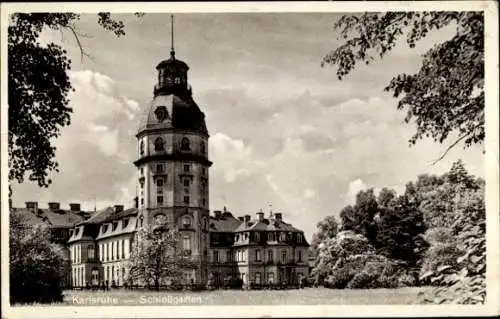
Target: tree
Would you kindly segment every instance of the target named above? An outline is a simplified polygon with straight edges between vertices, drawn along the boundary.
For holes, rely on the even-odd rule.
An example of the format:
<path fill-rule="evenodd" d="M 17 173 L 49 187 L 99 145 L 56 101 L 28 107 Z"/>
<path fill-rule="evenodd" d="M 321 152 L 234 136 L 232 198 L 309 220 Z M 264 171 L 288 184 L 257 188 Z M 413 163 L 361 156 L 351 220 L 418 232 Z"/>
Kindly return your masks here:
<path fill-rule="evenodd" d="M 10 214 L 9 248 L 10 252 L 9 260 L 10 278 L 10 303 L 48 303 L 59 302 L 63 299 L 61 286 L 63 281 L 65 261 L 63 254 L 56 245 L 50 243 L 48 232 L 41 226 L 36 227 L 28 225 L 23 217 L 17 211 Z"/>
<path fill-rule="evenodd" d="M 374 216 L 378 213 L 378 204 L 373 188 L 367 190 L 358 192 L 356 196 L 356 201 L 355 205 L 351 207 L 349 206 L 345 207 L 340 213 L 341 221 L 342 223 L 341 230 L 351 230 L 366 237 L 370 243 L 374 243 L 375 233 L 375 225 L 373 221 Z"/>
<path fill-rule="evenodd" d="M 148 286 L 152 286 L 158 291 L 161 285 L 174 282 L 182 276 L 182 268 L 195 266 L 185 257 L 182 250 L 178 249 L 179 236 L 177 232 L 173 230 L 169 230 L 164 227 L 149 226 L 138 230 L 129 262 L 130 268 L 128 279 L 134 284 L 141 283 Z"/>
<path fill-rule="evenodd" d="M 342 263 L 350 256 L 354 255 L 374 253 L 374 249 L 363 235 L 355 233 L 352 231 L 340 231 L 335 237 L 324 240 L 318 247 L 318 254 L 315 265 L 311 273 L 311 274 L 317 284 L 322 284 L 325 278 L 331 275 L 337 264 Z"/>
<path fill-rule="evenodd" d="M 316 226 L 318 230 L 313 236 L 310 248 L 311 256 L 317 256 L 318 251 L 318 247 L 320 243 L 327 239 L 333 238 L 337 235 L 338 229 L 338 224 L 334 216 L 326 216 L 322 221 L 318 222 Z"/>
<path fill-rule="evenodd" d="M 484 125 L 484 20 L 483 12 L 453 12 L 434 11 L 430 12 L 408 12 L 366 13 L 359 15 L 345 15 L 333 25 L 339 31 L 345 42 L 322 58 L 322 65 L 329 64 L 337 67 L 339 81 L 353 70 L 358 62 L 370 63 L 377 54 L 381 59 L 395 46 L 399 38 L 406 34 L 406 41 L 410 48 L 414 48 L 416 43 L 432 31 L 451 25 L 456 26 L 456 33 L 452 38 L 435 46 L 424 55 L 421 68 L 416 74 L 399 74 L 392 79 L 385 89 L 393 93 L 394 97 L 399 99 L 397 109 L 402 110 L 406 109 L 406 124 L 414 119 L 417 127 L 416 132 L 409 141 L 411 146 L 424 137 L 430 137 L 442 144 L 452 132 L 458 132 L 458 138 L 453 142 L 436 162 L 443 158 L 451 148 L 463 141 L 465 147 L 483 142 L 485 134 Z"/>
<path fill-rule="evenodd" d="M 8 136 L 9 164 L 9 180 L 22 183 L 27 175 L 29 180 L 36 181 L 40 187 L 47 187 L 51 184 L 51 180 L 48 176 L 51 171 L 58 171 L 58 164 L 55 159 L 54 139 L 60 135 L 61 128 L 70 124 L 70 116 L 73 110 L 68 106 L 69 102 L 68 94 L 73 90 L 69 79 L 68 72 L 71 68 L 71 61 L 62 47 L 53 43 L 42 45 L 39 41 L 39 36 L 44 29 L 50 29 L 70 32 L 74 36 L 81 51 L 82 58 L 89 55 L 83 49 L 75 24 L 80 18 L 80 14 L 68 13 L 16 13 L 11 15 L 8 30 L 8 102 L 9 106 L 8 115 L 9 132 Z M 98 24 L 118 37 L 125 34 L 123 22 L 112 19 L 110 13 L 98 13 Z"/>

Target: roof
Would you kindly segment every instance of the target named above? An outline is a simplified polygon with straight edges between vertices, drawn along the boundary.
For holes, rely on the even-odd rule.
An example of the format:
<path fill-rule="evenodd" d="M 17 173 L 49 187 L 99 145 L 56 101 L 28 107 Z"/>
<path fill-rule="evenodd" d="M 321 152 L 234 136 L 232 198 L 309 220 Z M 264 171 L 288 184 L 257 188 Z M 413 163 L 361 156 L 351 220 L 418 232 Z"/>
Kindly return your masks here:
<path fill-rule="evenodd" d="M 156 95 L 153 99 L 145 108 L 145 112 L 139 126 L 139 133 L 150 130 L 161 130 L 170 129 L 191 130 L 208 134 L 205 121 L 205 116 L 191 96 L 180 96 L 173 94 L 169 94 L 167 95 Z M 158 119 L 156 113 L 158 107 L 165 107 L 165 111 L 166 115 L 163 120 Z"/>
<path fill-rule="evenodd" d="M 137 215 L 138 211 L 136 208 L 132 208 L 124 210 L 118 213 L 115 213 L 115 209 L 112 207 L 108 207 L 98 212 L 93 216 L 87 220 L 80 223 L 81 224 L 100 224 L 104 222 L 108 222 L 114 220 L 120 219 L 124 217 Z"/>
<path fill-rule="evenodd" d="M 264 219 L 261 221 L 255 220 L 251 220 L 247 223 L 242 222 L 240 226 L 234 231 L 236 232 L 249 231 L 253 230 L 254 231 L 284 231 L 299 232 L 303 232 L 292 225 L 281 220 L 277 220 L 273 218 L 269 219 Z"/>
<path fill-rule="evenodd" d="M 41 209 L 37 209 L 36 213 L 32 209 L 22 208 L 13 208 L 10 212 L 15 212 L 20 214 L 26 218 L 26 222 L 30 225 L 34 225 L 45 224 L 53 228 L 70 228 L 79 223 L 85 220 L 84 215 L 90 214 L 87 212 L 77 212 L 69 210 L 61 210 Z"/>
<path fill-rule="evenodd" d="M 218 219 L 214 217 L 210 216 L 210 226 L 209 231 L 212 232 L 234 232 L 242 222 L 230 214 L 225 213 Z"/>
<path fill-rule="evenodd" d="M 175 58 L 174 54 L 171 53 L 171 55 L 169 59 L 161 61 L 157 66 L 156 69 L 174 67 L 172 68 L 182 69 L 186 71 L 189 70 L 189 69 L 188 65 L 184 62 Z"/>

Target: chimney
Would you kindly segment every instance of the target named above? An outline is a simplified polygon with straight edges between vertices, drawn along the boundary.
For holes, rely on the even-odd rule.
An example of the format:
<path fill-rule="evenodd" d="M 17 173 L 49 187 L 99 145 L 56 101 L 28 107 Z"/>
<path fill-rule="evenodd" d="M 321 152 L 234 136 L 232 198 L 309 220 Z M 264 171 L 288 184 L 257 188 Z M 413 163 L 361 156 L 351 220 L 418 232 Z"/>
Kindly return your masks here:
<path fill-rule="evenodd" d="M 274 213 L 275 220 L 280 221 L 282 221 L 282 213 Z"/>
<path fill-rule="evenodd" d="M 69 206 L 71 211 L 77 211 L 77 212 L 81 211 L 81 205 L 78 203 L 70 203 Z"/>
<path fill-rule="evenodd" d="M 222 212 L 220 210 L 216 210 L 214 211 L 215 217 L 218 221 L 221 217 Z"/>
<path fill-rule="evenodd" d="M 244 216 L 244 220 L 245 222 L 249 222 L 251 217 L 251 216 L 247 214 L 245 215 Z"/>
<path fill-rule="evenodd" d="M 264 213 L 261 211 L 257 213 L 257 218 L 259 222 L 262 222 L 264 218 Z"/>
<path fill-rule="evenodd" d="M 26 208 L 29 209 L 36 211 L 38 210 L 38 202 L 26 202 Z"/>
<path fill-rule="evenodd" d="M 50 202 L 48 203 L 49 209 L 54 210 L 59 210 L 60 208 L 60 203 L 56 202 Z"/>
<path fill-rule="evenodd" d="M 124 207 L 123 205 L 114 205 L 114 209 L 115 213 L 119 213 L 123 211 Z"/>
<path fill-rule="evenodd" d="M 243 222 L 244 221 L 244 217 L 243 216 L 239 216 L 238 219 L 239 221 Z"/>

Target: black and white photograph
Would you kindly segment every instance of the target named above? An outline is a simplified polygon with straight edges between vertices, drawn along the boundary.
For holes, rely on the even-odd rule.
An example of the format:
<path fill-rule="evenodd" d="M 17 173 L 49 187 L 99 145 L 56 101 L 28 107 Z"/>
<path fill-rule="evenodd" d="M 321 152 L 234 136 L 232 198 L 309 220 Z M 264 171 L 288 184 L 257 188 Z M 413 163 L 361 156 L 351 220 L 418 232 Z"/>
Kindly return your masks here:
<path fill-rule="evenodd" d="M 1 115 L 2 247 L 2 317 L 168 317 L 343 316 L 415 315 L 451 314 L 498 314 L 499 280 L 498 7 L 497 1 L 427 2 L 331 2 L 317 3 L 176 3 L 2 4 L 2 111 Z"/>

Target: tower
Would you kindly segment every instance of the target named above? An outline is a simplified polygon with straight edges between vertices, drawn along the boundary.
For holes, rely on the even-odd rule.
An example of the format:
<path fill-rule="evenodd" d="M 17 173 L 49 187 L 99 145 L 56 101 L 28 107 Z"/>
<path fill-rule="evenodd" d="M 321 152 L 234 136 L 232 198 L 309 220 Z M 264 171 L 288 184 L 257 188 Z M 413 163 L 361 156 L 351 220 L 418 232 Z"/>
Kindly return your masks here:
<path fill-rule="evenodd" d="M 138 173 L 138 219 L 139 227 L 162 221 L 176 228 L 180 235 L 179 247 L 187 257 L 191 259 L 196 266 L 191 269 L 185 269 L 185 281 L 202 284 L 207 280 L 209 203 L 209 168 L 212 164 L 208 158 L 208 132 L 205 122 L 205 116 L 193 99 L 192 92 L 187 80 L 188 65 L 175 57 L 172 33 L 172 46 L 169 59 L 162 61 L 157 65 L 158 79 L 153 92 L 153 99 L 146 108 L 137 135 L 137 151 L 138 159 L 134 162 Z"/>

